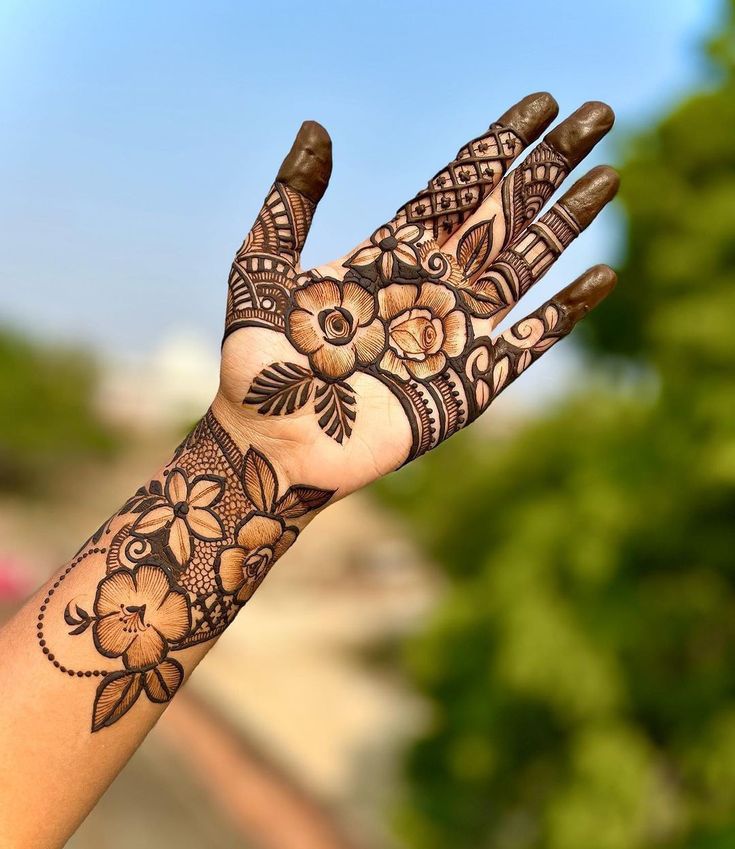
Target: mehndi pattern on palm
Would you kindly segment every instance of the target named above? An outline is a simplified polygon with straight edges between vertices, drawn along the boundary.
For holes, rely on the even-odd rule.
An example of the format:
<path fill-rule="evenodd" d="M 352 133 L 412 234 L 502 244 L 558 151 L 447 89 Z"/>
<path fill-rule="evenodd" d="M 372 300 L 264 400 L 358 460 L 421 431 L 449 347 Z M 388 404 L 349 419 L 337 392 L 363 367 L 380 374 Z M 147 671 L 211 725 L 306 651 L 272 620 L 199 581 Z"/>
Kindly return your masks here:
<path fill-rule="evenodd" d="M 606 130 L 596 127 L 569 155 L 550 133 L 514 171 L 507 169 L 527 142 L 502 124 L 493 124 L 487 134 L 463 147 L 454 161 L 335 269 L 299 272 L 295 263 L 315 208 L 301 195 L 276 183 L 233 265 L 226 335 L 242 327 L 265 327 L 283 333 L 300 357 L 270 363 L 255 375 L 243 402 L 263 415 L 288 416 L 299 410 L 312 408 L 318 427 L 340 445 L 350 438 L 359 412 L 359 399 L 349 378 L 358 372 L 372 377 L 388 388 L 399 401 L 411 427 L 412 443 L 406 462 L 427 451 L 477 417 L 501 390 L 564 334 L 563 307 L 551 302 L 534 318 L 527 318 L 493 342 L 487 335 L 595 216 L 574 198 L 594 196 L 596 213 L 614 193 L 618 182 L 611 169 L 595 169 L 538 220 L 540 211 L 569 172 Z M 300 200 L 296 207 L 290 205 L 295 193 Z"/>

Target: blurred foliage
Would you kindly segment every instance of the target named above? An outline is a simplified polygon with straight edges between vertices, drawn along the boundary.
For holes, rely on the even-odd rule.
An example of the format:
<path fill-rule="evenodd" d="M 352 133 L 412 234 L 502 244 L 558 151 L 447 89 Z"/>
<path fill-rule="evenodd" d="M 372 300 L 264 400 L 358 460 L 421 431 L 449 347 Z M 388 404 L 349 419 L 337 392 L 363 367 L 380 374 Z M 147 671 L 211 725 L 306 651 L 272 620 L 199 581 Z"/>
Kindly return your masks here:
<path fill-rule="evenodd" d="M 591 317 L 581 337 L 591 363 L 607 376 L 548 415 L 499 440 L 491 452 L 470 431 L 383 483 L 380 495 L 408 518 L 420 540 L 449 576 L 448 596 L 425 629 L 404 648 L 404 667 L 432 707 L 432 725 L 408 754 L 407 795 L 399 817 L 403 836 L 416 849 L 537 849 L 642 849 L 648 847 L 719 849 L 735 846 L 735 339 L 731 323 L 735 310 L 735 2 L 729 18 L 711 47 L 714 82 L 630 142 L 622 169 L 622 202 L 627 218 L 627 248 L 616 293 Z M 623 359 L 656 379 L 636 385 L 617 383 L 612 375 Z"/>
<path fill-rule="evenodd" d="M 108 427 L 100 421 L 93 407 L 95 369 L 86 354 L 35 344 L 14 331 L 0 328 L 0 408 L 4 412 L 0 419 L 0 491 L 10 491 L 16 494 L 42 494 L 57 473 L 74 468 L 74 464 L 87 457 L 107 455 L 115 447 L 116 439 Z"/>

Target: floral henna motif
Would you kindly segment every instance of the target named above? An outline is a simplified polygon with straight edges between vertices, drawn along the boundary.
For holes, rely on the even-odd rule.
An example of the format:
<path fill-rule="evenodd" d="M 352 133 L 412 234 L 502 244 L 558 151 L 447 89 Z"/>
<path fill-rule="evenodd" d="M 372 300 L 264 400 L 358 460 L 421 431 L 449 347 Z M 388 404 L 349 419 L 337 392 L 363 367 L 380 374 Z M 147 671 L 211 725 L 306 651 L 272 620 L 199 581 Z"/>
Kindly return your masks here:
<path fill-rule="evenodd" d="M 388 347 L 380 362 L 380 369 L 404 381 L 409 379 L 426 380 L 434 377 L 444 370 L 448 357 L 457 357 L 464 351 L 471 333 L 466 313 L 458 306 L 455 293 L 445 285 L 427 282 L 418 287 L 413 285 L 392 284 L 378 293 L 381 317 L 387 323 Z"/>
<path fill-rule="evenodd" d="M 109 658 L 122 657 L 126 667 L 144 669 L 155 666 L 163 660 L 167 653 L 169 644 L 179 641 L 189 632 L 191 625 L 191 613 L 186 595 L 172 584 L 169 576 L 163 568 L 145 563 L 132 569 L 123 568 L 115 570 L 99 583 L 93 608 L 95 616 L 92 629 L 95 646 L 100 653 Z"/>
<path fill-rule="evenodd" d="M 265 283 L 250 277 L 247 292 L 254 303 L 258 291 L 267 295 L 259 302 L 277 313 L 266 324 L 284 334 L 302 360 L 272 362 L 255 375 L 242 402 L 263 415 L 289 416 L 302 409 L 311 409 L 321 430 L 341 445 L 350 438 L 359 416 L 359 399 L 349 379 L 358 372 L 380 381 L 397 397 L 407 415 L 413 436 L 407 461 L 430 449 L 474 418 L 479 397 L 487 394 L 487 383 L 466 367 L 470 357 L 477 357 L 476 338 L 487 334 L 534 284 L 589 221 L 581 222 L 560 202 L 533 224 L 543 206 L 579 159 L 578 152 L 556 149 L 562 133 L 540 143 L 515 170 L 505 173 L 525 143 L 516 132 L 499 124 L 461 149 L 456 159 L 430 181 L 429 186 L 344 260 L 341 273 L 325 276 L 316 271 L 298 273 L 293 262 L 280 278 L 281 301 L 271 297 Z M 264 261 L 260 252 L 288 242 L 261 234 L 278 231 L 273 221 L 292 219 L 297 205 L 281 190 L 265 202 L 263 218 L 235 261 L 238 271 Z M 462 223 L 497 186 L 486 216 L 482 211 L 463 229 Z M 274 255 L 268 264 L 269 286 L 274 285 L 279 259 Z M 445 251 L 440 240 L 456 230 L 456 244 Z M 291 262 L 295 255 L 288 246 L 279 249 L 281 260 Z"/>
<path fill-rule="evenodd" d="M 216 568 L 220 583 L 224 591 L 233 595 L 238 603 L 244 603 L 250 598 L 274 563 L 295 540 L 298 533 L 296 528 L 286 527 L 282 518 L 278 516 L 270 516 L 256 513 L 245 519 L 236 532 L 236 545 L 225 549 L 221 552 Z"/>
<path fill-rule="evenodd" d="M 275 562 L 295 540 L 300 530 L 292 523 L 323 507 L 334 492 L 297 484 L 280 493 L 276 472 L 267 458 L 252 446 L 243 456 L 210 411 L 177 451 L 174 460 L 161 476 L 140 489 L 86 544 L 64 574 L 64 578 L 89 555 L 104 555 L 107 572 L 99 581 L 92 603 L 76 596 L 68 600 L 62 616 L 74 640 L 87 633 L 100 656 L 121 665 L 115 670 L 70 670 L 49 649 L 43 625 L 63 578 L 50 589 L 39 614 L 38 641 L 49 660 L 64 673 L 81 677 L 101 676 L 92 711 L 92 731 L 112 725 L 131 708 L 142 694 L 155 703 L 171 699 L 184 679 L 183 666 L 172 654 L 219 635 L 257 588 Z"/>
<path fill-rule="evenodd" d="M 385 226 L 374 233 L 369 243 L 347 259 L 344 279 L 304 277 L 308 282 L 291 292 L 284 330 L 294 349 L 308 360 L 308 367 L 292 362 L 272 363 L 256 375 L 243 402 L 264 415 L 289 415 L 311 403 L 321 429 L 340 444 L 350 437 L 358 412 L 356 395 L 347 379 L 357 371 L 381 381 L 396 395 L 409 419 L 414 441 L 408 460 L 433 447 L 475 417 L 475 396 L 486 392 L 485 384 L 477 386 L 478 377 L 464 366 L 474 349 L 474 320 L 501 315 L 538 279 L 581 228 L 559 203 L 498 256 L 483 276 L 470 275 L 483 266 L 492 248 L 491 222 L 483 222 L 470 229 L 459 244 L 458 257 L 442 252 L 434 240 L 422 241 L 422 225 Z M 537 189 L 528 196 L 534 200 L 546 190 Z M 390 273 L 398 276 L 401 282 L 391 282 Z M 556 177 L 546 164 L 544 174 Z"/>
<path fill-rule="evenodd" d="M 493 217 L 469 227 L 458 241 L 456 254 L 442 250 L 421 224 L 390 224 L 378 229 L 368 241 L 344 262 L 344 278 L 318 277 L 314 271 L 298 279 L 307 281 L 290 293 L 284 332 L 295 350 L 306 358 L 309 367 L 293 362 L 273 362 L 256 375 L 243 401 L 263 415 L 289 415 L 311 404 L 322 430 L 340 444 L 350 437 L 359 413 L 358 399 L 348 379 L 357 372 L 379 379 L 398 398 L 409 420 L 413 440 L 407 461 L 427 451 L 473 419 L 503 381 L 488 381 L 466 365 L 479 357 L 476 336 L 486 336 L 482 344 L 488 352 L 504 341 L 487 339 L 487 319 L 497 324 L 590 221 L 578 221 L 562 200 L 534 223 L 529 223 L 569 169 L 562 156 L 543 143 L 503 182 L 504 250 L 493 249 Z M 508 357 L 508 380 L 524 369 L 527 357 Z"/>
<path fill-rule="evenodd" d="M 357 364 L 364 366 L 371 364 L 383 350 L 385 342 L 385 329 L 376 315 L 375 299 L 366 289 L 356 283 L 333 280 L 324 278 L 309 284 L 293 293 L 294 306 L 288 314 L 287 335 L 296 350 L 307 356 L 315 374 L 326 379 L 339 379 L 353 373 Z"/>
<path fill-rule="evenodd" d="M 191 556 L 193 539 L 214 541 L 222 539 L 224 533 L 222 522 L 212 508 L 221 499 L 225 481 L 210 475 L 199 475 L 190 482 L 185 471 L 175 467 L 168 474 L 161 499 L 146 503 L 146 508 L 132 526 L 132 533 L 146 538 L 165 530 L 166 544 L 178 566 L 184 568 Z"/>
<path fill-rule="evenodd" d="M 357 275 L 372 283 L 380 280 L 384 285 L 403 280 L 414 280 L 420 277 L 420 257 L 417 245 L 425 229 L 414 224 L 395 227 L 387 223 L 370 237 L 370 244 L 354 253 L 345 263 L 346 267 L 353 270 Z"/>
<path fill-rule="evenodd" d="M 536 221 L 543 207 L 568 174 L 611 127 L 613 114 L 604 104 L 588 103 L 548 133 L 516 169 L 509 170 L 517 155 L 547 127 L 557 110 L 552 97 L 543 93 L 523 98 L 482 135 L 462 147 L 454 159 L 431 179 L 427 187 L 345 258 L 339 270 L 300 272 L 298 257 L 315 207 L 328 178 L 326 133 L 317 134 L 278 176 L 294 185 L 276 182 L 251 233 L 234 261 L 226 333 L 243 326 L 267 327 L 285 335 L 296 356 L 269 363 L 253 376 L 241 402 L 265 416 L 288 416 L 303 410 L 312 412 L 321 431 L 343 446 L 359 422 L 359 394 L 350 378 L 357 373 L 374 379 L 388 388 L 402 405 L 411 426 L 412 443 L 407 460 L 430 449 L 472 419 L 476 394 L 486 392 L 466 366 L 479 338 L 486 336 L 594 216 L 615 191 L 610 173 L 601 180 L 608 189 L 588 186 L 577 194 L 594 196 L 594 202 L 580 202 L 574 210 L 560 203 Z M 311 184 L 299 170 L 302 153 L 318 159 Z"/>

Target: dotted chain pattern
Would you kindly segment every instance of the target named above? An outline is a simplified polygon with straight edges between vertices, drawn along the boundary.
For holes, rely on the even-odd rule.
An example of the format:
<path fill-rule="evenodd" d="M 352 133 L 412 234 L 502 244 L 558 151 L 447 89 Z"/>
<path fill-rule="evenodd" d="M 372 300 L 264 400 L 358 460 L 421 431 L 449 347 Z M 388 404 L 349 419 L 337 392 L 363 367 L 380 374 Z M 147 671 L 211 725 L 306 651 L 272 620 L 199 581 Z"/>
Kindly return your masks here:
<path fill-rule="evenodd" d="M 94 547 L 83 552 L 75 558 L 49 589 L 39 610 L 37 621 L 37 638 L 40 646 L 48 661 L 61 672 L 73 677 L 103 677 L 109 674 L 107 670 L 102 669 L 86 670 L 76 670 L 63 666 L 47 646 L 44 634 L 44 622 L 46 611 L 52 597 L 59 588 L 68 574 L 88 556 L 96 554 L 105 554 L 107 550 L 105 547 Z"/>

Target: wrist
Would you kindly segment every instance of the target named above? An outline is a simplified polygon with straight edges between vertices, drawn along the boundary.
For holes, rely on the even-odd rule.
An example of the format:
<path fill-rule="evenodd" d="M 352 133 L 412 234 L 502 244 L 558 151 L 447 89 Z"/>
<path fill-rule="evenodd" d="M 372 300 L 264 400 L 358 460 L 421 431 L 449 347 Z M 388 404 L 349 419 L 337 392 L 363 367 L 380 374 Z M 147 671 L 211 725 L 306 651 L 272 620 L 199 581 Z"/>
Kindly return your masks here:
<path fill-rule="evenodd" d="M 220 632 L 257 588 L 273 565 L 296 539 L 303 528 L 334 494 L 330 491 L 307 485 L 294 484 L 287 475 L 288 461 L 255 431 L 245 432 L 240 422 L 235 431 L 225 405 L 215 402 L 175 452 L 173 458 L 152 483 L 158 493 L 156 502 L 144 501 L 145 512 L 129 530 L 134 537 L 148 536 L 149 516 L 153 517 L 152 528 L 159 556 L 169 556 L 172 570 L 183 588 L 194 597 L 194 605 L 203 605 L 207 599 L 216 604 L 219 612 L 208 627 Z"/>

